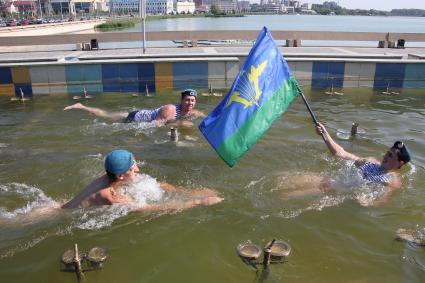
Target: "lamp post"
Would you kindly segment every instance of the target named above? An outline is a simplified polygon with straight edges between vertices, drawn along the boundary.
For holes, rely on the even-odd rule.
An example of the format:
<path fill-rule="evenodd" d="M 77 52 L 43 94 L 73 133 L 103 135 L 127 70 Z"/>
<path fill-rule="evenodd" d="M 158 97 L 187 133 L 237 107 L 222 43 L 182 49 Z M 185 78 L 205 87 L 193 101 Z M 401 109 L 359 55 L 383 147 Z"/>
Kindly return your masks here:
<path fill-rule="evenodd" d="M 139 7 L 139 13 L 141 20 L 142 18 L 142 23 L 143 41 L 143 54 L 145 54 L 146 50 L 145 46 L 146 36 L 145 31 L 145 27 L 146 9 L 146 0 L 140 0 Z"/>
<path fill-rule="evenodd" d="M 39 5 L 40 9 L 40 16 L 42 20 L 43 18 L 42 8 L 40 0 L 38 0 Z"/>

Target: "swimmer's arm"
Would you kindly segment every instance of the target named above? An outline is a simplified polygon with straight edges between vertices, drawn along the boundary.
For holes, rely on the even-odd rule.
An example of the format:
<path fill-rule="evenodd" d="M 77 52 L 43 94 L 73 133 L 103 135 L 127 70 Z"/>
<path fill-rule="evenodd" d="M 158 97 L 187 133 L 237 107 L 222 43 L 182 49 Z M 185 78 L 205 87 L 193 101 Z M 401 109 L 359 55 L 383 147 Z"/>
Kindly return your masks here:
<path fill-rule="evenodd" d="M 180 187 L 176 187 L 172 185 L 165 182 L 161 182 L 160 184 L 161 188 L 168 192 L 175 193 L 173 192 L 178 192 L 183 194 L 188 195 L 195 197 L 218 197 L 218 193 L 215 191 L 211 189 L 206 188 L 189 190 L 185 190 L 184 188 Z"/>
<path fill-rule="evenodd" d="M 179 211 L 187 209 L 194 207 L 198 205 L 202 205 L 207 206 L 215 204 L 220 202 L 224 199 L 223 198 L 217 197 L 204 197 L 206 198 L 189 200 L 184 202 L 170 202 L 163 204 L 149 204 L 138 210 L 140 211 L 149 212 L 166 211 L 175 210 Z"/>
<path fill-rule="evenodd" d="M 316 130 L 318 134 L 323 136 L 326 145 L 331 153 L 332 154 L 338 157 L 343 159 L 356 161 L 360 159 L 360 157 L 346 151 L 343 147 L 336 143 L 328 132 L 323 124 L 319 123 L 316 126 Z"/>

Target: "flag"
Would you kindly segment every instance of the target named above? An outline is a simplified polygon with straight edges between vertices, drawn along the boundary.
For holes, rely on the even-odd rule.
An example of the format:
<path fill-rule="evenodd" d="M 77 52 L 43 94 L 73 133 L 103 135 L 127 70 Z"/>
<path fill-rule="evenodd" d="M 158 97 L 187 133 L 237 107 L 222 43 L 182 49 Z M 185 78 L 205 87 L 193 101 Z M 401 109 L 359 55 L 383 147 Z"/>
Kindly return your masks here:
<path fill-rule="evenodd" d="M 242 155 L 270 128 L 273 123 L 287 108 L 294 98 L 301 94 L 298 85 L 281 53 L 268 30 L 265 26 L 260 33 L 254 45 L 228 93 L 220 103 L 199 125 L 200 130 L 210 144 L 224 161 L 232 168 Z"/>

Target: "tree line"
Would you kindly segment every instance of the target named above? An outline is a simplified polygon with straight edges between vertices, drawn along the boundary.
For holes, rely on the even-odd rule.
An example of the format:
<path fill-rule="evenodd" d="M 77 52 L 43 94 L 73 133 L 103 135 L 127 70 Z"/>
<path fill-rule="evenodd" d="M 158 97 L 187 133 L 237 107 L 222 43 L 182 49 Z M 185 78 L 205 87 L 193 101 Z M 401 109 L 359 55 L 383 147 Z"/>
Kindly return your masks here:
<path fill-rule="evenodd" d="M 344 8 L 340 6 L 335 2 L 331 1 L 327 1 L 322 4 L 313 4 L 312 9 L 317 13 L 323 15 L 333 15 L 331 14 L 340 15 L 351 15 L 374 16 L 406 16 L 425 17 L 425 10 L 419 9 L 394 9 L 389 12 L 388 11 L 384 11 L 373 9 L 365 10 L 367 9 L 350 9 Z"/>

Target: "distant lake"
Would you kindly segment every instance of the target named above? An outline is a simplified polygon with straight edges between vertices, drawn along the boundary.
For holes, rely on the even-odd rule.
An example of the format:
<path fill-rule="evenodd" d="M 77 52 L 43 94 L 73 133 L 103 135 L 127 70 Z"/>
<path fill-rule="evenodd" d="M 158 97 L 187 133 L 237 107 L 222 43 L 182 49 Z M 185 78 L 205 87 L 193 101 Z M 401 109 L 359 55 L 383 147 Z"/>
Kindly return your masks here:
<path fill-rule="evenodd" d="M 267 26 L 271 31 L 278 30 L 321 31 L 331 31 L 384 32 L 399 32 L 422 33 L 425 29 L 425 17 L 388 17 L 366 16 L 331 16 L 309 15 L 251 15 L 243 17 L 213 18 L 206 18 L 202 17 L 198 18 L 178 18 L 153 21 L 146 21 L 146 31 L 173 31 L 196 30 L 260 30 L 263 26 Z M 135 27 L 123 30 L 127 32 L 141 30 L 140 24 Z"/>
<path fill-rule="evenodd" d="M 212 18 L 208 17 L 190 18 L 175 18 L 151 21 L 146 21 L 146 31 L 175 31 L 198 30 L 260 30 L 263 26 L 267 26 L 270 31 L 277 30 L 300 31 L 331 31 L 354 32 L 397 32 L 420 33 L 424 32 L 425 28 L 425 17 L 390 17 L 368 16 L 332 16 L 310 15 L 249 15 L 244 17 Z M 368 46 L 375 47 L 378 42 L 340 41 L 303 41 L 302 45 L 341 46 Z M 141 23 L 134 27 L 121 30 L 120 32 L 142 32 Z M 407 42 L 406 47 L 425 47 L 425 43 L 411 43 Z M 121 47 L 122 43 L 109 43 L 102 46 L 106 48 Z M 139 47 L 141 43 L 133 42 L 124 44 L 128 47 Z M 149 42 L 148 46 L 153 47 L 162 45 L 165 43 L 157 42 Z"/>

